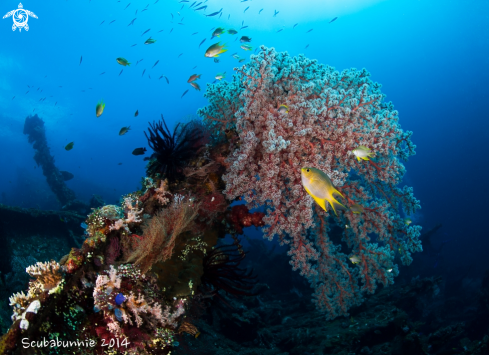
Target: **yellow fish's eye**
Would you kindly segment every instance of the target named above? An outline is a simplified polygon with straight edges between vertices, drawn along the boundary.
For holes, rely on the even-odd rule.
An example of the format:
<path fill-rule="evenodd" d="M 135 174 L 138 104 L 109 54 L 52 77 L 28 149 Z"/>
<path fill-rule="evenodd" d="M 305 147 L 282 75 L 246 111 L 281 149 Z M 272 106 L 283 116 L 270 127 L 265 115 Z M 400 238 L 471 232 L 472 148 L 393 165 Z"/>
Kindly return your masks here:
<path fill-rule="evenodd" d="M 310 169 L 306 169 L 306 172 L 310 172 Z"/>

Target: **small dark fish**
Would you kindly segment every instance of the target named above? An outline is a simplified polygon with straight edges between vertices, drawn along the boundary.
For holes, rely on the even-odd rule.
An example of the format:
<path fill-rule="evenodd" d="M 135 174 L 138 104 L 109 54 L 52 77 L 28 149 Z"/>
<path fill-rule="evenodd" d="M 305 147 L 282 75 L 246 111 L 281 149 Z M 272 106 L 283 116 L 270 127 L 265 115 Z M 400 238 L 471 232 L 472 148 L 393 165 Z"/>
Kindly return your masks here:
<path fill-rule="evenodd" d="M 174 18 L 173 14 L 171 12 L 172 20 L 174 19 Z"/>
<path fill-rule="evenodd" d="M 148 78 L 151 79 L 150 73 L 149 75 L 148 73 Z"/>
<path fill-rule="evenodd" d="M 180 10 L 181 11 L 184 7 L 184 6 L 183 4 Z M 144 11 L 144 10 L 143 9 L 143 11 Z"/>
<path fill-rule="evenodd" d="M 244 11 L 244 13 L 249 9 L 249 5 Z"/>
<path fill-rule="evenodd" d="M 159 80 L 165 76 L 161 75 L 158 80 Z"/>
<path fill-rule="evenodd" d="M 230 18 L 230 13 L 228 16 L 228 21 Z"/>
<path fill-rule="evenodd" d="M 246 36 L 242 36 L 240 40 L 241 43 L 247 42 L 251 42 L 252 39 L 250 37 Z"/>
<path fill-rule="evenodd" d="M 103 24 L 105 21 L 104 19 L 99 25 Z"/>
<path fill-rule="evenodd" d="M 137 109 L 134 115 L 136 118 L 139 114 L 138 111 Z"/>
<path fill-rule="evenodd" d="M 183 98 L 185 95 L 189 90 L 188 89 L 182 94 L 181 98 Z"/>
<path fill-rule="evenodd" d="M 192 68 L 192 70 L 197 68 L 197 66 L 196 66 Z"/>
<path fill-rule="evenodd" d="M 131 3 L 129 3 L 124 9 L 124 10 L 128 8 L 129 7 Z"/>
<path fill-rule="evenodd" d="M 104 72 L 103 72 L 98 75 L 102 75 L 106 73 Z"/>
<path fill-rule="evenodd" d="M 165 30 L 161 30 L 156 33 L 164 32 L 163 31 Z"/>
<path fill-rule="evenodd" d="M 195 9 L 195 11 L 199 11 L 200 10 L 208 8 L 207 7 L 207 5 L 203 6 L 199 8 Z"/>
<path fill-rule="evenodd" d="M 199 45 L 199 49 L 200 47 L 206 40 L 206 38 L 204 38 Z"/>
<path fill-rule="evenodd" d="M 165 77 L 167 84 L 169 84 L 169 80 L 165 75 Z"/>
<path fill-rule="evenodd" d="M 13 96 L 12 100 L 16 97 L 14 96 Z"/>
<path fill-rule="evenodd" d="M 262 8 L 259 12 L 259 15 L 263 10 Z"/>
<path fill-rule="evenodd" d="M 81 65 L 82 61 L 82 57 L 81 55 L 79 65 Z"/>
<path fill-rule="evenodd" d="M 25 94 L 29 93 L 29 90 L 25 93 Z"/>
<path fill-rule="evenodd" d="M 152 68 L 154 68 L 159 62 L 159 60 L 157 60 L 153 66 Z"/>
<path fill-rule="evenodd" d="M 134 18 L 129 24 L 128 26 L 135 24 L 134 23 L 134 21 L 138 18 Z"/>
<path fill-rule="evenodd" d="M 133 47 L 137 45 L 138 44 L 134 44 L 130 47 Z"/>
<path fill-rule="evenodd" d="M 297 23 L 292 27 L 294 28 L 299 24 Z"/>
<path fill-rule="evenodd" d="M 121 162 L 119 163 L 118 164 L 118 165 L 122 165 L 122 162 Z"/>
<path fill-rule="evenodd" d="M 109 25 L 116 21 L 117 20 L 112 20 L 109 24 Z"/>
<path fill-rule="evenodd" d="M 241 30 L 249 27 L 250 26 L 243 26 L 239 29 Z"/>
<path fill-rule="evenodd" d="M 186 24 L 180 23 L 176 23 L 180 25 L 184 25 Z"/>
<path fill-rule="evenodd" d="M 145 34 L 151 30 L 152 29 L 147 29 L 149 30 L 144 31 L 141 36 Z"/>
<path fill-rule="evenodd" d="M 214 58 L 214 61 L 215 63 L 219 63 L 219 59 L 218 58 Z"/>
<path fill-rule="evenodd" d="M 136 156 L 140 155 L 144 155 L 147 150 L 145 150 L 147 149 L 143 147 L 141 148 L 137 148 L 133 150 L 132 154 Z"/>
<path fill-rule="evenodd" d="M 308 43 L 305 48 L 306 50 L 309 46 L 309 45 Z"/>
<path fill-rule="evenodd" d="M 119 76 L 122 74 L 123 70 L 123 68 L 119 74 Z"/>
<path fill-rule="evenodd" d="M 148 161 L 152 158 L 150 157 L 146 157 L 142 160 L 144 161 Z"/>
<path fill-rule="evenodd" d="M 60 171 L 61 174 L 64 181 L 68 181 L 74 178 L 74 175 L 72 173 L 65 171 Z"/>
<path fill-rule="evenodd" d="M 205 15 L 206 17 L 210 17 L 218 15 L 220 12 L 221 14 L 222 9 L 221 7 L 221 11 L 220 9 L 218 12 L 211 13 L 213 14 Z"/>
<path fill-rule="evenodd" d="M 65 150 L 69 151 L 73 148 L 74 144 L 74 142 L 72 142 L 68 143 L 65 147 Z"/>
<path fill-rule="evenodd" d="M 143 9 L 141 12 L 147 11 L 147 9 Z"/>
<path fill-rule="evenodd" d="M 57 103 L 56 101 L 54 106 L 58 105 L 57 104 Z"/>
<path fill-rule="evenodd" d="M 184 54 L 182 53 L 178 55 L 180 56 L 176 57 L 178 58 Z"/>
<path fill-rule="evenodd" d="M 222 15 L 222 11 L 219 16 L 220 19 Z"/>
<path fill-rule="evenodd" d="M 169 33 L 171 33 L 173 30 L 173 28 L 172 28 Z"/>
<path fill-rule="evenodd" d="M 279 30 L 275 33 L 278 33 L 284 30 L 282 29 Z"/>
<path fill-rule="evenodd" d="M 183 0 L 179 1 L 179 3 L 181 3 L 190 2 L 187 0 Z"/>
<path fill-rule="evenodd" d="M 273 17 L 277 17 L 276 16 L 279 12 L 280 11 L 274 10 L 274 14 Z"/>
<path fill-rule="evenodd" d="M 136 9 L 135 14 L 136 15 L 137 15 L 138 9 Z"/>
<path fill-rule="evenodd" d="M 142 73 L 142 76 L 144 76 L 145 70 L 145 68 Z"/>
<path fill-rule="evenodd" d="M 338 19 L 338 17 L 336 17 L 332 19 L 329 23 L 331 23 Z"/>
<path fill-rule="evenodd" d="M 156 0 L 156 2 L 154 4 L 158 3 L 159 0 Z"/>
<path fill-rule="evenodd" d="M 197 32 L 193 33 L 190 35 L 195 35 L 199 33 Z"/>
<path fill-rule="evenodd" d="M 125 135 L 130 129 L 130 126 L 126 126 L 128 127 L 123 127 L 120 129 L 119 136 Z"/>
<path fill-rule="evenodd" d="M 194 1 L 189 7 L 189 9 L 193 7 L 196 3 L 198 1 Z"/>
<path fill-rule="evenodd" d="M 307 33 L 308 33 L 312 31 L 314 29 L 311 29 L 306 32 Z"/>

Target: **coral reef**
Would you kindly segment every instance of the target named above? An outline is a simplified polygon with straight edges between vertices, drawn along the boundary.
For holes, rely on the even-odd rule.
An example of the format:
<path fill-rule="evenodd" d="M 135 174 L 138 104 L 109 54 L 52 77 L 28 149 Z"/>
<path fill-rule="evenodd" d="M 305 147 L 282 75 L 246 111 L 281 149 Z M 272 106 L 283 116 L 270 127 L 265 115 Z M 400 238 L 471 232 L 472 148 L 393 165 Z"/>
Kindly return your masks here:
<path fill-rule="evenodd" d="M 318 308 L 324 311 L 329 319 L 348 314 L 347 309 L 362 302 L 362 293 L 375 291 L 377 283 L 391 285 L 398 271 L 394 261 L 396 251 L 400 252 L 403 264 L 411 263 L 411 253 L 422 250 L 419 240 L 420 226 L 406 225 L 400 215 L 399 204 L 407 215 L 421 207 L 409 187 L 397 188 L 406 170 L 400 160 L 413 155 L 415 146 L 410 141 L 411 132 L 403 132 L 398 123 L 398 114 L 391 103 L 383 103 L 385 96 L 380 91 L 380 85 L 371 81 L 366 70 L 346 70 L 340 73 L 303 56 L 293 57 L 262 46 L 260 55 L 251 57 L 250 63 L 238 69 L 232 83 L 219 83 L 209 86 L 205 95 L 211 104 L 198 112 L 213 130 L 212 134 L 229 137 L 231 153 L 227 160 L 229 166 L 223 179 L 226 184 L 225 194 L 228 199 L 244 198 L 249 208 L 266 207 L 264 231 L 269 239 L 278 236 L 281 242 L 289 245 L 292 266 L 306 276 L 315 290 L 314 298 Z M 345 206 L 361 206 L 362 214 L 350 209 L 335 216 L 318 208 L 304 190 L 301 183 L 301 171 L 302 167 L 314 167 L 326 173 L 343 196 Z M 347 244 L 347 250 L 341 250 L 328 236 L 328 230 L 335 225 L 344 229 L 342 240 Z M 375 160 L 356 160 L 353 151 L 360 146 L 366 146 L 375 153 Z M 353 256 L 360 261 L 353 265 L 349 262 Z M 280 109 L 284 104 L 287 110 Z"/>
<path fill-rule="evenodd" d="M 233 308 L 233 302 L 228 296 L 254 297 L 267 287 L 258 284 L 251 268 L 243 266 L 245 252 L 236 236 L 249 226 L 262 227 L 269 239 L 277 236 L 282 244 L 288 244 L 292 267 L 308 278 L 317 307 L 330 319 L 348 314 L 349 308 L 362 302 L 364 293 L 374 293 L 378 283 L 388 286 L 398 273 L 395 258 L 398 252 L 403 264 L 411 262 L 411 253 L 422 249 L 418 239 L 420 226 L 406 225 L 397 206 L 401 205 L 407 215 L 420 207 L 410 188 L 397 188 L 405 170 L 400 160 L 415 154 L 409 132 L 403 132 L 397 122 L 397 113 L 380 92 L 380 85 L 371 82 L 366 71 L 349 70 L 341 73 L 300 56 L 295 58 L 262 46 L 262 52 L 241 68 L 230 83 L 224 82 L 208 86 L 209 106 L 199 111 L 204 120 L 178 124 L 172 134 L 164 121 L 152 123 L 146 136 L 153 151 L 139 190 L 122 197 L 119 205 L 101 205 L 99 199 L 83 224 L 84 241 L 56 262 L 36 263 L 25 270 L 32 278 L 25 292 L 15 293 L 9 300 L 13 308 L 12 327 L 0 340 L 0 350 L 6 354 L 36 354 L 38 349 L 23 347 L 22 339 L 75 342 L 84 340 L 84 349 L 70 349 L 77 354 L 168 354 L 178 351 L 182 339 L 195 339 L 200 333 L 196 324 L 204 309 L 215 302 Z M 342 203 L 349 208 L 334 215 L 314 204 L 301 185 L 301 167 L 314 167 L 328 174 L 343 197 Z M 259 311 L 240 308 L 231 314 L 241 325 L 259 320 Z M 373 159 L 357 161 L 352 151 L 364 145 L 376 153 Z M 272 347 L 274 343 L 268 332 L 243 334 L 247 338 L 254 335 Z M 40 120 L 32 118 L 26 126 L 36 140 Z M 231 246 L 222 242 L 228 233 L 235 239 Z M 230 205 L 243 197 L 247 205 Z"/>

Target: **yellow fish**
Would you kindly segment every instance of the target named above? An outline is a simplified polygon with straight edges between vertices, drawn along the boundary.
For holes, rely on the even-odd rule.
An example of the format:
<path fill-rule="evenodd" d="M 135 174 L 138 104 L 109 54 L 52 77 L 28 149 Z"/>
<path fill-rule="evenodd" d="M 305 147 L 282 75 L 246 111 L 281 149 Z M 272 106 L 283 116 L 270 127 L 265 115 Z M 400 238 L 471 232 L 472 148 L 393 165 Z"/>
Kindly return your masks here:
<path fill-rule="evenodd" d="M 103 112 L 105 107 L 105 103 L 102 101 L 100 101 L 96 106 L 96 117 L 100 117 L 101 116 Z"/>
<path fill-rule="evenodd" d="M 126 59 L 122 57 L 118 57 L 117 59 L 116 57 L 117 62 L 121 65 L 126 66 L 130 66 L 131 63 L 128 62 L 127 59 Z"/>
<path fill-rule="evenodd" d="M 316 202 L 320 207 L 327 211 L 326 203 L 324 202 L 328 201 L 337 216 L 336 208 L 347 210 L 345 206 L 335 199 L 334 195 L 339 195 L 344 197 L 333 185 L 327 174 L 315 168 L 305 167 L 301 169 L 301 177 L 303 186 L 308 193 Z"/>
<path fill-rule="evenodd" d="M 353 152 L 359 162 L 361 160 L 359 159 L 368 160 L 369 160 L 369 157 L 373 157 L 374 153 L 370 149 L 362 145 L 357 148 L 353 150 Z"/>
<path fill-rule="evenodd" d="M 355 214 L 360 214 L 364 212 L 364 210 L 363 206 L 360 205 L 356 203 L 350 207 L 350 210 Z"/>
<path fill-rule="evenodd" d="M 205 56 L 208 57 L 217 57 L 220 56 L 218 55 L 227 51 L 227 49 L 225 49 L 225 44 L 221 45 L 219 42 L 210 46 L 206 51 Z"/>
<path fill-rule="evenodd" d="M 360 263 L 361 261 L 361 259 L 357 256 L 355 255 L 349 258 L 352 263 L 355 264 Z"/>
<path fill-rule="evenodd" d="M 413 221 L 409 218 L 405 218 L 404 221 L 404 222 L 406 225 L 410 225 L 412 222 Z"/>
<path fill-rule="evenodd" d="M 289 107 L 286 105 L 280 105 L 278 109 L 278 112 L 283 113 L 284 113 L 284 114 L 289 112 Z"/>

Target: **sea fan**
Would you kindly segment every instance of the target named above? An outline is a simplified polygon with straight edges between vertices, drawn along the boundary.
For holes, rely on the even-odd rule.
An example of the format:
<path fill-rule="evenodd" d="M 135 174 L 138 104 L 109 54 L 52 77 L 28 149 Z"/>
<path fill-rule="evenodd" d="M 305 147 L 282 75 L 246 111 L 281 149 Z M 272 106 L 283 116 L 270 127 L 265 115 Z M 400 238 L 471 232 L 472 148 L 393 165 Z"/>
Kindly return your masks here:
<path fill-rule="evenodd" d="M 159 123 L 153 122 L 148 129 L 149 136 L 145 133 L 149 146 L 154 150 L 147 168 L 147 176 L 153 176 L 158 173 L 164 178 L 168 179 L 169 183 L 183 178 L 183 169 L 192 158 L 196 156 L 204 145 L 204 132 L 203 127 L 198 121 L 192 121 L 184 124 L 178 123 L 172 134 L 168 128 L 162 115 Z"/>

